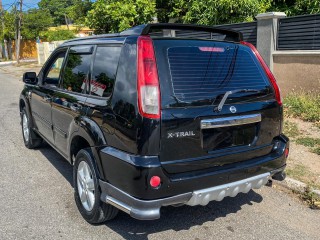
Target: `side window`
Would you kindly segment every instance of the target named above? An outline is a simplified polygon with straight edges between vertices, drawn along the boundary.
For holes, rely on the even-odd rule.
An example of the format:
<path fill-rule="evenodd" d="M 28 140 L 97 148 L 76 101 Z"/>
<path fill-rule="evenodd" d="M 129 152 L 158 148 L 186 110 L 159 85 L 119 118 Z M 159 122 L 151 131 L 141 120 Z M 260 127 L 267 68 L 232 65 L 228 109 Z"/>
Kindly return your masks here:
<path fill-rule="evenodd" d="M 46 69 L 44 77 L 44 84 L 49 85 L 57 86 L 59 83 L 59 78 L 62 66 L 64 59 L 65 59 L 66 51 L 62 51 L 58 53 L 57 54 L 53 59 L 51 62 L 51 65 Z"/>
<path fill-rule="evenodd" d="M 93 67 L 92 78 L 90 85 L 91 95 L 99 96 L 104 97 L 108 97 L 111 95 L 115 81 L 117 68 L 121 50 L 121 46 L 98 46 L 97 49 Z"/>
<path fill-rule="evenodd" d="M 92 47 L 76 47 L 70 48 L 67 59 L 66 66 L 64 71 L 63 78 L 62 88 L 66 90 L 75 92 L 80 93 L 86 93 L 86 83 L 89 77 L 90 68 L 92 53 Z"/>

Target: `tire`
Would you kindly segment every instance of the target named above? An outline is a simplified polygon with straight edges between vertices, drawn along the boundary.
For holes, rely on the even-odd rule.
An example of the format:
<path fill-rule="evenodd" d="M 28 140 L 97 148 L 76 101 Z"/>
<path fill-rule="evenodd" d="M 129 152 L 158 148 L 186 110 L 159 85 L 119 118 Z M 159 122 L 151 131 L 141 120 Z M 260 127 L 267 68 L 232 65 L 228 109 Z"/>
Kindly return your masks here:
<path fill-rule="evenodd" d="M 21 113 L 21 120 L 22 134 L 25 146 L 30 149 L 33 149 L 39 147 L 42 143 L 43 141 L 40 136 L 37 135 L 32 128 L 31 119 L 28 113 L 24 107 Z"/>
<path fill-rule="evenodd" d="M 83 149 L 78 152 L 76 157 L 73 172 L 74 195 L 76 204 L 80 213 L 86 221 L 92 224 L 96 224 L 105 222 L 112 219 L 116 217 L 118 213 L 118 209 L 111 205 L 103 202 L 100 199 L 101 193 L 98 180 L 97 169 L 95 165 L 94 160 L 92 153 L 89 149 Z"/>

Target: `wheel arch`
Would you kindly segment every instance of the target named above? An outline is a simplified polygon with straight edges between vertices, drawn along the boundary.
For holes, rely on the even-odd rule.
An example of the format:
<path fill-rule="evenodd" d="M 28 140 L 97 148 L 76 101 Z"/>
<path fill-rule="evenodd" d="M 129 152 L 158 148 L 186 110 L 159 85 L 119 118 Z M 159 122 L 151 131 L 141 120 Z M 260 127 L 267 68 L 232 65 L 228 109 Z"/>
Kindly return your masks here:
<path fill-rule="evenodd" d="M 31 113 L 30 103 L 29 102 L 24 95 L 21 95 L 19 101 L 19 107 L 20 117 L 22 113 L 23 108 L 24 109 L 25 108 L 27 112 L 27 113 L 30 117 L 30 119 L 32 127 L 34 127 L 33 117 Z"/>
<path fill-rule="evenodd" d="M 79 128 L 71 134 L 68 146 L 68 151 L 69 155 L 68 157 L 69 162 L 73 165 L 76 154 L 82 149 L 86 148 L 90 148 L 94 158 L 94 161 L 98 170 L 98 174 L 100 179 L 104 180 L 104 178 L 101 161 L 99 153 L 100 146 L 105 146 L 106 144 L 103 134 L 99 126 L 93 121 L 89 119 L 81 119 Z"/>

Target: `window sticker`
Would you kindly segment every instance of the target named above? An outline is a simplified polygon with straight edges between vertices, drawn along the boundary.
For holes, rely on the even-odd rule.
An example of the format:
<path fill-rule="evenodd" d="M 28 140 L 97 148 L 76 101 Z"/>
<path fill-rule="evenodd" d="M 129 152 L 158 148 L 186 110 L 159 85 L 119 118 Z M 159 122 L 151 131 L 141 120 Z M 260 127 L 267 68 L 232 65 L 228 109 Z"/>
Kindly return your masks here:
<path fill-rule="evenodd" d="M 103 96 L 103 94 L 107 87 L 105 84 L 102 84 L 96 81 L 92 80 L 90 82 L 90 92 L 100 96 Z M 81 89 L 84 89 L 85 88 L 85 84 L 87 80 L 84 80 L 82 84 Z"/>

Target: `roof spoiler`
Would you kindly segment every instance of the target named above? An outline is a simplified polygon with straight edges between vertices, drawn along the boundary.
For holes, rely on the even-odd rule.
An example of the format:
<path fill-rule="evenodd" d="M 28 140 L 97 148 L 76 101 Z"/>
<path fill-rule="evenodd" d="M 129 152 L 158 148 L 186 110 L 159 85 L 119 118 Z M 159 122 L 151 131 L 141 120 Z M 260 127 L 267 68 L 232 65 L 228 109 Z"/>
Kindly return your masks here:
<path fill-rule="evenodd" d="M 225 35 L 225 40 L 237 42 L 239 42 L 243 41 L 243 36 L 241 32 L 220 28 L 216 28 L 207 26 L 200 25 L 186 24 L 161 23 L 156 23 L 154 24 L 149 24 L 139 25 L 129 29 L 125 30 L 119 34 L 121 35 L 119 36 L 136 35 L 147 35 L 151 33 L 155 30 L 184 30 L 196 32 L 207 32 L 209 33 Z"/>

